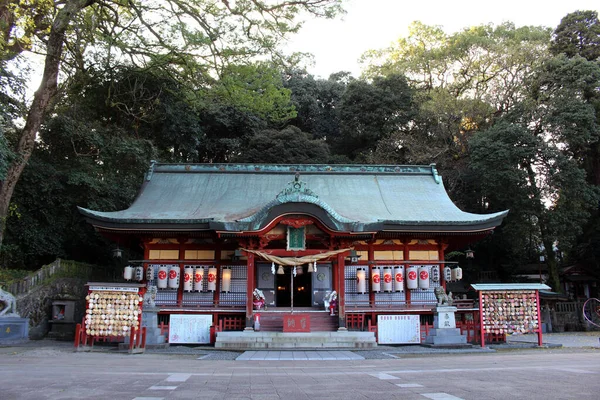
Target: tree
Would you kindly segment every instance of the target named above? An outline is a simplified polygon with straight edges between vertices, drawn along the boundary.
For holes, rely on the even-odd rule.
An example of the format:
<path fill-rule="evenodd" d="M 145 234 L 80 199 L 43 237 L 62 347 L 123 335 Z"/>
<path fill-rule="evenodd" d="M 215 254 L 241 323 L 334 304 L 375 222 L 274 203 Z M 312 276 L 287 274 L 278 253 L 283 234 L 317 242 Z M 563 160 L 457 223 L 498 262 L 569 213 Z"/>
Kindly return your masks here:
<path fill-rule="evenodd" d="M 414 113 L 413 92 L 403 75 L 394 74 L 386 77 L 375 77 L 371 83 L 364 80 L 354 80 L 349 82 L 339 104 L 338 113 L 340 124 L 340 136 L 331 139 L 330 144 L 335 153 L 344 155 L 353 160 L 366 160 L 375 149 L 378 141 L 405 127 L 412 118 Z"/>
<path fill-rule="evenodd" d="M 2 24 L 0 31 L 0 56 L 2 61 L 10 60 L 25 51 L 33 49 L 43 53 L 45 60 L 41 83 L 27 112 L 25 123 L 17 142 L 12 144 L 17 155 L 7 170 L 5 179 L 0 182 L 0 245 L 3 239 L 8 208 L 17 183 L 33 151 L 36 135 L 42 125 L 44 117 L 54 108 L 53 102 L 58 89 L 59 72 L 71 77 L 97 63 L 108 69 L 116 63 L 126 59 L 133 64 L 146 66 L 150 60 L 155 65 L 170 65 L 179 78 L 193 80 L 198 85 L 205 83 L 233 62 L 245 61 L 264 54 L 276 54 L 278 44 L 290 33 L 297 31 L 299 24 L 294 20 L 301 10 L 318 16 L 331 17 L 340 11 L 340 0 L 310 0 L 290 1 L 284 0 L 268 3 L 262 1 L 216 2 L 201 0 L 130 1 L 112 0 L 80 0 L 21 2 L 17 3 L 1 0 L 0 5 L 0 20 Z"/>
<path fill-rule="evenodd" d="M 600 24 L 597 11 L 589 10 L 585 11 L 576 11 L 565 16 L 555 30 L 550 48 L 551 52 L 555 55 L 564 54 L 570 58 L 574 57 L 578 55 L 590 61 L 594 61 L 600 59 Z"/>
<path fill-rule="evenodd" d="M 235 161 L 251 163 L 293 163 L 297 164 L 318 163 L 327 163 L 329 158 L 329 150 L 328 146 L 323 139 L 313 139 L 310 134 L 303 132 L 298 128 L 293 126 L 288 126 L 280 131 L 272 130 L 268 130 L 262 131 L 249 138 L 245 151 Z"/>

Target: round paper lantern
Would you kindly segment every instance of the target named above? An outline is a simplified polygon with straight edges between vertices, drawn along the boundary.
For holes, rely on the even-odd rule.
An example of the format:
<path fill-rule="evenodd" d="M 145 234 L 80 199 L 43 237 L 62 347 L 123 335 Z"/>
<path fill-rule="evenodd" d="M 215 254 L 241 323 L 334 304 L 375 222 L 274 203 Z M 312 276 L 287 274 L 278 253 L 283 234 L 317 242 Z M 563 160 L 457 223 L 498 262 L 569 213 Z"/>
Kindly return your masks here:
<path fill-rule="evenodd" d="M 129 281 L 133 278 L 134 268 L 130 266 L 126 266 L 124 269 L 124 273 L 123 275 L 125 280 Z"/>
<path fill-rule="evenodd" d="M 372 291 L 375 292 L 380 292 L 381 290 L 381 278 L 380 271 L 379 267 L 373 267 L 371 273 L 371 283 Z"/>
<path fill-rule="evenodd" d="M 167 288 L 168 278 L 169 270 L 168 272 L 168 267 L 165 265 L 161 265 L 158 270 L 157 278 L 158 276 L 157 288 L 162 289 L 163 289 Z"/>
<path fill-rule="evenodd" d="M 146 271 L 146 279 L 147 281 L 151 281 L 154 280 L 154 266 L 152 265 L 148 265 Z"/>
<path fill-rule="evenodd" d="M 444 272 L 444 279 L 447 283 L 448 282 L 452 281 L 452 272 L 450 267 L 449 266 L 445 266 L 443 270 Z"/>
<path fill-rule="evenodd" d="M 215 291 L 216 289 L 217 268 L 211 266 L 208 270 L 208 275 L 207 279 L 208 285 L 208 290 L 211 291 Z"/>
<path fill-rule="evenodd" d="M 417 289 L 418 287 L 418 280 L 417 267 L 411 265 L 406 268 L 406 278 L 407 288 L 410 289 Z"/>
<path fill-rule="evenodd" d="M 203 283 L 204 267 L 197 267 L 194 272 L 194 290 L 198 292 L 202 291 L 203 287 Z"/>
<path fill-rule="evenodd" d="M 431 265 L 430 276 L 432 281 L 435 282 L 439 282 L 440 278 L 440 267 L 437 265 L 433 265 L 432 267 Z"/>
<path fill-rule="evenodd" d="M 172 265 L 169 270 L 168 288 L 173 289 L 177 289 L 179 286 L 180 270 L 179 266 L 175 265 Z"/>
<path fill-rule="evenodd" d="M 398 292 L 404 291 L 404 267 L 402 266 L 396 266 L 394 269 L 394 290 Z"/>
<path fill-rule="evenodd" d="M 429 267 L 424 265 L 423 265 L 418 268 L 418 276 L 419 288 L 424 289 L 428 289 L 429 287 Z"/>
<path fill-rule="evenodd" d="M 365 268 L 360 267 L 358 268 L 357 269 L 356 275 L 357 285 L 357 293 L 363 294 L 366 293 L 366 272 Z"/>
<path fill-rule="evenodd" d="M 384 292 L 391 292 L 393 287 L 392 268 L 393 267 L 387 266 L 383 268 L 383 288 Z"/>
<path fill-rule="evenodd" d="M 189 292 L 191 292 L 193 287 L 193 279 L 194 271 L 193 267 L 189 266 L 184 267 L 183 287 L 184 291 Z"/>
<path fill-rule="evenodd" d="M 457 267 L 453 269 L 452 268 L 451 275 L 453 281 L 457 281 L 462 279 L 462 268 L 458 267 Z"/>

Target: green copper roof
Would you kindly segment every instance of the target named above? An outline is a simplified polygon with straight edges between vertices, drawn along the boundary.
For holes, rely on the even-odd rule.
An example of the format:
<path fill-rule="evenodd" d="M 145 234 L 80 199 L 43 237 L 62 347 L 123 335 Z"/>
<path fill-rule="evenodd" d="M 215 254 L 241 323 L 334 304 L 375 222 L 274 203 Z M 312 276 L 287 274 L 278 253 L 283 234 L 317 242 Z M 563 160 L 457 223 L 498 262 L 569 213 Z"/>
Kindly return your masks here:
<path fill-rule="evenodd" d="M 482 231 L 489 230 L 500 224 L 507 211 L 485 215 L 464 213 L 452 203 L 434 166 L 327 165 L 175 164 L 152 164 L 138 197 L 126 211 L 102 212 L 79 208 L 91 224 L 101 227 L 119 229 L 222 230 L 227 231 L 252 231 L 261 229 L 279 215 L 297 213 L 313 215 L 335 230 L 348 232 L 399 231 L 439 232 L 458 231 Z"/>

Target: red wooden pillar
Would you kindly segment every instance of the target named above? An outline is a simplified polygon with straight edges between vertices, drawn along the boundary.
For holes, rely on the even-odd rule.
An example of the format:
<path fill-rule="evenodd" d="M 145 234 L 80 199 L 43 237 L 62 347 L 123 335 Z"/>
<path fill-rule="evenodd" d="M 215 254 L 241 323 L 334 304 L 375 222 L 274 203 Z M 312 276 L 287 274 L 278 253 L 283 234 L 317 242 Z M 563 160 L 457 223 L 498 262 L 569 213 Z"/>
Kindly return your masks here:
<path fill-rule="evenodd" d="M 216 275 L 215 279 L 216 289 L 214 293 L 213 294 L 213 304 L 218 307 L 220 300 L 220 290 L 221 268 L 221 252 L 220 248 L 216 248 L 215 251 L 215 261 Z"/>
<path fill-rule="evenodd" d="M 340 328 L 346 328 L 345 309 L 345 253 L 337 254 L 337 264 L 336 268 L 337 272 L 338 299 L 339 325 Z"/>
<path fill-rule="evenodd" d="M 375 293 L 372 288 L 372 279 L 371 281 L 373 267 L 376 265 L 375 261 L 374 252 L 374 247 L 372 242 L 369 242 L 368 247 L 368 276 L 365 278 L 369 280 L 371 289 L 369 292 L 369 302 L 371 307 L 375 307 Z"/>
<path fill-rule="evenodd" d="M 407 239 L 404 244 L 404 248 L 403 252 L 405 261 L 410 261 L 410 252 L 408 243 L 410 242 L 410 239 Z M 409 290 L 407 286 L 404 287 L 406 287 L 405 292 L 405 302 L 408 306 L 411 302 L 411 290 Z M 411 264 L 404 264 L 405 278 L 405 285 L 408 285 L 407 284 L 407 267 Z"/>
<path fill-rule="evenodd" d="M 184 269 L 184 265 L 181 261 L 178 265 L 179 266 L 180 272 L 179 277 L 180 277 L 179 281 L 179 285 L 177 295 L 177 304 L 180 308 L 183 304 L 183 287 Z M 178 259 L 180 260 L 184 260 L 185 258 L 185 251 L 183 248 L 181 240 L 178 240 L 179 247 L 178 252 Z"/>
<path fill-rule="evenodd" d="M 441 262 L 445 262 L 445 258 L 443 245 L 441 239 L 439 239 L 438 248 L 438 260 Z M 446 287 L 446 282 L 444 278 L 444 271 L 445 263 L 441 264 L 439 264 L 440 274 L 440 284 L 444 289 L 445 291 Z"/>
<path fill-rule="evenodd" d="M 253 292 L 255 288 L 255 275 L 254 254 L 247 253 L 247 288 L 246 311 L 246 329 L 253 329 L 254 325 L 253 314 Z"/>

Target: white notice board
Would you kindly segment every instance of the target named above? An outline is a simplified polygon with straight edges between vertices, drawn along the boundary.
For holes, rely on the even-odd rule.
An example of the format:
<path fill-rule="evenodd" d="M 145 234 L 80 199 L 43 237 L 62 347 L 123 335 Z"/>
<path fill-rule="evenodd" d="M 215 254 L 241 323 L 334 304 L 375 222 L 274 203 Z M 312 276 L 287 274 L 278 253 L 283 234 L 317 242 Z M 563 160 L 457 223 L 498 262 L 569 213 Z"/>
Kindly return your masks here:
<path fill-rule="evenodd" d="M 212 324 L 212 315 L 171 314 L 170 318 L 169 327 L 169 343 L 210 343 L 210 327 Z"/>
<path fill-rule="evenodd" d="M 378 315 L 377 324 L 378 344 L 420 344 L 420 320 L 418 315 Z"/>

